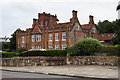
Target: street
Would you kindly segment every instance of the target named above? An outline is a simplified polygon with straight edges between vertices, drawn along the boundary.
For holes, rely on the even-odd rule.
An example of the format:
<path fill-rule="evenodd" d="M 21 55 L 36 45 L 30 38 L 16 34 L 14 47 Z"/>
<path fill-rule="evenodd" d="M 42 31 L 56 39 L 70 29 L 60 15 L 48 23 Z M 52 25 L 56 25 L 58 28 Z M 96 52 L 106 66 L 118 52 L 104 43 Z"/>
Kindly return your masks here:
<path fill-rule="evenodd" d="M 65 76 L 51 75 L 43 74 L 29 73 L 17 72 L 3 71 L 2 72 L 2 77 L 3 79 L 1 80 L 101 80 L 99 79 L 91 79 L 83 78 L 69 77 Z"/>

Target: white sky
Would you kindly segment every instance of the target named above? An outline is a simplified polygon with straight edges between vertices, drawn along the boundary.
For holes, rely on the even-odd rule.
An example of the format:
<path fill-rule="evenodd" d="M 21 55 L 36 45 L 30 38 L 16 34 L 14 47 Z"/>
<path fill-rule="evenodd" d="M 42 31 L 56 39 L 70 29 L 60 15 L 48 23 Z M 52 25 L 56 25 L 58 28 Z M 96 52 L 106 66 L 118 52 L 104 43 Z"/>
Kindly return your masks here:
<path fill-rule="evenodd" d="M 102 20 L 107 20 L 112 21 L 117 19 L 118 17 L 118 12 L 116 10 L 117 5 L 119 0 L 85 0 L 51 0 L 2 0 L 0 4 L 1 5 L 0 8 L 0 26 L 3 26 L 1 27 L 0 28 L 0 36 L 7 36 L 11 37 L 9 36 L 18 28 L 20 28 L 24 30 L 27 28 L 31 28 L 32 26 L 32 22 L 33 18 L 37 18 L 38 17 L 38 13 L 40 13 L 44 12 L 49 13 L 53 15 L 57 14 L 57 18 L 59 19 L 59 22 L 68 22 L 69 20 L 72 16 L 72 10 L 77 10 L 78 12 L 78 18 L 81 24 L 87 24 L 89 20 L 89 15 L 93 15 L 94 16 L 94 20 L 96 24 L 97 24 L 99 20 L 104 21 Z M 2 35 L 1 34 L 1 29 L 2 31 Z"/>

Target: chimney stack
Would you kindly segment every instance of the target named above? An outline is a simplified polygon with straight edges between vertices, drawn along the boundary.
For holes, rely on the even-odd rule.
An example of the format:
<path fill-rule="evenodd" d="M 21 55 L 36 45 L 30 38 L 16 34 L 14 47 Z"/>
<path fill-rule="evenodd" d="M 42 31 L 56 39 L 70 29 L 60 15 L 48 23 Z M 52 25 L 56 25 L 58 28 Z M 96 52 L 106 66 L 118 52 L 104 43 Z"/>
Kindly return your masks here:
<path fill-rule="evenodd" d="M 73 10 L 72 13 L 73 14 L 73 18 L 76 18 L 77 16 L 77 11 Z"/>
<path fill-rule="evenodd" d="M 37 19 L 33 18 L 33 25 L 36 23 Z"/>
<path fill-rule="evenodd" d="M 93 17 L 94 18 L 91 14 L 89 17 L 89 23 L 94 23 Z"/>

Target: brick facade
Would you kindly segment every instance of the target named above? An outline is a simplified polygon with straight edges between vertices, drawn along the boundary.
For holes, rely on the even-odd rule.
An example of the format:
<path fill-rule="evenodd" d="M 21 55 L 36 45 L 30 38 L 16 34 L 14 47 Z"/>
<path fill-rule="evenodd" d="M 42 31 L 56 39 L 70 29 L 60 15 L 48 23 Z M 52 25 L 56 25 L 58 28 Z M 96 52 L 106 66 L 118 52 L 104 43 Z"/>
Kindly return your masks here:
<path fill-rule="evenodd" d="M 17 50 L 19 48 L 23 48 L 23 47 L 28 50 L 34 48 L 34 49 L 38 48 L 45 49 L 63 49 L 67 46 L 69 46 L 75 43 L 76 41 L 81 39 L 84 38 L 90 37 L 94 38 L 99 39 L 99 35 L 97 29 L 96 30 L 96 25 L 94 23 L 93 16 L 90 15 L 89 18 L 89 23 L 87 24 L 81 25 L 78 19 L 77 15 L 77 11 L 73 10 L 72 13 L 72 17 L 69 22 L 61 23 L 57 23 L 58 20 L 56 15 L 54 15 L 48 14 L 44 12 L 42 13 L 38 13 L 38 19 L 33 19 L 33 21 L 32 28 L 26 29 L 26 31 L 19 31 L 16 33 L 16 37 L 17 43 L 16 42 L 17 48 L 16 46 Z"/>

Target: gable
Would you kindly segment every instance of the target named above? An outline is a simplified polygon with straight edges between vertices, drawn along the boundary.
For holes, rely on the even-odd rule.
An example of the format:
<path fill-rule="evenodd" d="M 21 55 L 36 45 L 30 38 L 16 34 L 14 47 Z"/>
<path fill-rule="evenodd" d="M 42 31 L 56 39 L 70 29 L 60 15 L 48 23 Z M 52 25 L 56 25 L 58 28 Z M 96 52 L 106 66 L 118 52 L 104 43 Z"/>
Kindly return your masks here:
<path fill-rule="evenodd" d="M 40 26 L 36 25 L 33 27 L 32 33 L 41 33 L 42 32 L 39 27 Z"/>
<path fill-rule="evenodd" d="M 82 31 L 82 30 L 79 24 L 77 23 L 76 22 L 73 29 L 75 30 Z"/>

